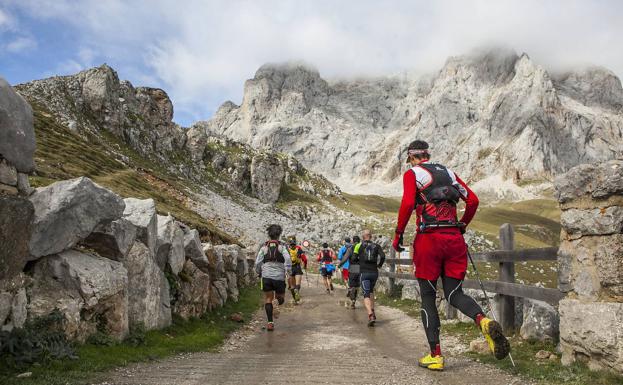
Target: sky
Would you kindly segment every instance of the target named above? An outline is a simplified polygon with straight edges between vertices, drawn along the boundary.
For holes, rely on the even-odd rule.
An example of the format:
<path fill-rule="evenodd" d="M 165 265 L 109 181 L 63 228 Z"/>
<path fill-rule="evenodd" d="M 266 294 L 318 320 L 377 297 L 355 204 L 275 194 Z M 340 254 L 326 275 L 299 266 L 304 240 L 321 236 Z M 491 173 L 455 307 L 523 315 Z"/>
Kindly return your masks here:
<path fill-rule="evenodd" d="M 623 76 L 623 51 L 620 39 L 623 35 L 623 1 L 589 0 L 552 0 L 548 1 L 474 0 L 439 1 L 417 0 L 305 0 L 200 1 L 196 0 L 0 0 L 0 75 L 13 84 L 56 75 L 70 74 L 105 63 L 117 70 L 120 78 L 129 80 L 136 86 L 160 87 L 168 93 L 174 103 L 175 121 L 187 127 L 195 121 L 209 118 L 225 100 L 241 103 L 244 80 L 252 77 L 261 65 L 268 62 L 302 61 L 318 69 L 323 77 L 331 79 L 395 74 L 405 71 L 435 71 L 440 69 L 448 56 L 463 54 L 480 47 L 502 46 L 526 53 L 536 62 L 553 71 L 564 71 L 589 65 L 601 65 Z"/>

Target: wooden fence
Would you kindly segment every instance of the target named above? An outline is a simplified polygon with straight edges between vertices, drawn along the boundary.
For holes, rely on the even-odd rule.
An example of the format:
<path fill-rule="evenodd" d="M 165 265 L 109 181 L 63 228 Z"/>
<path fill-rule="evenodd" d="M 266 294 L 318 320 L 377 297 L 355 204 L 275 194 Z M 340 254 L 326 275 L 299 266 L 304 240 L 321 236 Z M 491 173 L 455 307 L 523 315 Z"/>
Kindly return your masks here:
<path fill-rule="evenodd" d="M 499 276 L 497 281 L 483 281 L 483 285 L 488 293 L 495 293 L 499 294 L 497 315 L 502 326 L 506 330 L 513 330 L 515 323 L 515 297 L 528 298 L 544 301 L 555 305 L 565 296 L 557 289 L 545 288 L 515 283 L 515 262 L 526 261 L 553 261 L 557 259 L 557 248 L 553 247 L 518 250 L 514 250 L 514 231 L 511 224 L 503 224 L 500 228 L 499 235 L 501 248 L 497 251 L 476 253 L 471 254 L 475 262 L 488 262 L 499 263 Z M 402 273 L 396 272 L 396 265 L 407 265 L 412 266 L 412 258 L 404 259 L 396 258 L 396 252 L 392 249 L 389 257 L 386 261 L 389 267 L 389 272 L 381 272 L 382 276 L 389 277 L 389 293 L 395 293 L 395 279 L 415 280 L 413 273 Z M 463 288 L 480 289 L 480 285 L 476 279 L 466 279 L 463 283 Z M 456 318 L 456 309 L 448 304 L 446 313 L 448 318 Z"/>

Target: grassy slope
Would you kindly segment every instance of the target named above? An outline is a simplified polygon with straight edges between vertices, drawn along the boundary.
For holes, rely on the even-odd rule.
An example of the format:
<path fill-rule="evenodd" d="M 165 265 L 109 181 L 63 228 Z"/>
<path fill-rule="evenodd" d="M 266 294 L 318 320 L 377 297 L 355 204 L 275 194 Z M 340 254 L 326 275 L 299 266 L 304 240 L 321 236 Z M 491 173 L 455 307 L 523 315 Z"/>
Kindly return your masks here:
<path fill-rule="evenodd" d="M 585 365 L 578 363 L 568 366 L 562 366 L 559 361 L 540 360 L 535 358 L 535 354 L 540 350 L 546 350 L 552 352 L 556 352 L 556 345 L 552 342 L 524 341 L 516 337 L 511 339 L 512 352 L 517 368 L 513 368 L 509 359 L 498 361 L 491 355 L 486 355 L 470 352 L 465 353 L 469 358 L 499 367 L 505 370 L 542 384 L 560 385 L 565 384 L 578 385 L 591 384 L 598 385 L 619 384 L 623 383 L 623 376 L 619 376 L 603 371 L 591 371 Z M 441 330 L 442 334 L 441 339 L 443 347 L 444 334 L 456 336 L 467 346 L 471 340 L 482 338 L 477 328 L 472 323 L 456 323 L 454 324 L 443 324 Z M 399 309 L 413 318 L 420 318 L 420 303 L 413 300 L 401 300 L 377 294 L 377 303 Z M 451 365 L 447 370 L 452 370 Z"/>
<path fill-rule="evenodd" d="M 222 343 L 228 334 L 238 328 L 241 324 L 229 320 L 229 315 L 236 312 L 241 312 L 247 321 L 260 306 L 260 295 L 258 287 L 250 287 L 241 290 L 240 300 L 236 303 L 229 303 L 219 310 L 206 314 L 203 318 L 186 321 L 175 320 L 173 325 L 166 329 L 148 332 L 144 345 L 138 346 L 122 343 L 111 346 L 103 346 L 83 345 L 78 347 L 79 360 L 72 360 L 55 361 L 39 366 L 35 366 L 23 369 L 0 366 L 0 383 L 4 385 L 21 384 L 35 385 L 44 384 L 48 385 L 63 384 L 89 384 L 103 377 L 108 370 L 135 362 L 150 361 L 185 352 L 212 351 Z M 27 370 L 33 373 L 31 378 L 17 379 L 15 375 Z"/>
<path fill-rule="evenodd" d="M 83 176 L 87 176 L 97 183 L 110 189 L 123 197 L 151 198 L 155 200 L 158 212 L 164 215 L 169 213 L 190 226 L 198 229 L 204 239 L 219 243 L 234 243 L 238 241 L 221 231 L 188 207 L 187 203 L 190 198 L 187 189 L 191 187 L 187 181 L 179 179 L 157 165 L 141 157 L 111 135 L 104 134 L 101 138 L 90 135 L 83 137 L 77 135 L 57 123 L 54 118 L 41 107 L 33 104 L 37 145 L 35 156 L 37 168 L 36 176 L 31 177 L 31 184 L 36 187 L 47 185 L 55 181 Z M 128 157 L 136 168 L 130 168 L 115 160 L 115 151 Z"/>

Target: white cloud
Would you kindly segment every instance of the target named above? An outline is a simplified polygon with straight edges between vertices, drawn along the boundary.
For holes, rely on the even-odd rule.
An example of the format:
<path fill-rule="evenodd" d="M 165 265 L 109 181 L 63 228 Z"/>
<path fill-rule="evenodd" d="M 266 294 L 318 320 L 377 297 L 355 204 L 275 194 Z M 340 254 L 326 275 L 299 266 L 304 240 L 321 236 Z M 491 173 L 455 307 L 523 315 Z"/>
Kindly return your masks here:
<path fill-rule="evenodd" d="M 20 36 L 6 44 L 4 48 L 9 52 L 14 53 L 18 53 L 26 51 L 35 49 L 37 46 L 37 42 L 33 38 Z"/>
<path fill-rule="evenodd" d="M 76 29 L 80 46 L 85 47 L 98 57 L 111 58 L 123 63 L 119 70 L 122 78 L 128 72 L 137 78 L 156 79 L 172 96 L 178 113 L 204 119 L 225 99 L 240 100 L 244 81 L 263 63 L 290 60 L 303 60 L 317 67 L 324 77 L 374 75 L 412 69 L 437 70 L 449 55 L 457 55 L 486 44 L 504 45 L 529 54 L 539 63 L 557 70 L 590 63 L 606 66 L 623 75 L 623 55 L 619 40 L 623 33 L 623 1 L 562 0 L 545 2 L 534 0 L 498 1 L 471 0 L 427 1 L 386 1 L 362 0 L 332 1 L 193 1 L 161 0 L 124 2 L 119 0 L 74 2 L 66 0 L 12 0 L 11 5 L 27 11 L 32 17 L 58 19 Z M 73 58 L 78 63 L 90 62 L 82 58 Z"/>

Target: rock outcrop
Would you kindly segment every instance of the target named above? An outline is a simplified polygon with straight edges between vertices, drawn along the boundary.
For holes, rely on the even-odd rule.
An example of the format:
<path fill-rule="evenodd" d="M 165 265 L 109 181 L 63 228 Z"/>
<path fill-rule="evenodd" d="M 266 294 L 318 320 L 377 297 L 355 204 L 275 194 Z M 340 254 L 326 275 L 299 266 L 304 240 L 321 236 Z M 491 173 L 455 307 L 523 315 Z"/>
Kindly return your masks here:
<path fill-rule="evenodd" d="M 558 256 L 560 290 L 567 293 L 567 297 L 560 301 L 560 340 L 563 364 L 568 364 L 577 360 L 586 361 L 591 368 L 609 369 L 623 373 L 623 235 L 620 231 L 623 227 L 623 160 L 616 160 L 597 164 L 581 165 L 558 177 L 555 182 L 556 194 L 562 208 L 563 228 Z"/>
<path fill-rule="evenodd" d="M 507 195 L 526 195 L 527 191 L 516 186 L 550 181 L 555 175 L 579 164 L 611 159 L 623 153 L 621 138 L 623 127 L 623 89 L 619 80 L 610 71 L 595 68 L 585 71 L 553 76 L 526 56 L 505 50 L 491 50 L 448 59 L 444 67 L 437 74 L 421 76 L 402 76 L 329 82 L 322 79 L 316 70 L 297 64 L 269 64 L 262 67 L 245 83 L 243 100 L 239 106 L 227 101 L 210 121 L 203 124 L 206 129 L 249 144 L 256 148 L 266 148 L 295 155 L 310 170 L 320 172 L 347 191 L 366 191 L 399 180 L 408 143 L 417 137 L 429 140 L 435 159 L 441 159 L 466 180 L 481 181 L 480 189 L 491 188 L 491 181 L 508 181 L 517 185 L 507 190 Z"/>
<path fill-rule="evenodd" d="M 156 261 L 161 269 L 164 270 L 166 265 L 170 267 L 173 274 L 177 275 L 183 268 L 185 263 L 184 242 L 184 233 L 173 217 L 169 216 L 157 216 L 158 227 L 157 240 Z"/>
<path fill-rule="evenodd" d="M 279 198 L 285 174 L 285 170 L 281 166 L 280 160 L 273 156 L 257 156 L 253 158 L 251 165 L 251 183 L 253 194 L 261 201 L 265 203 L 275 203 Z"/>
<path fill-rule="evenodd" d="M 115 71 L 105 64 L 99 67 L 90 69 L 71 76 L 58 76 L 17 86 L 20 93 L 29 99 L 45 106 L 65 125 L 76 132 L 83 131 L 98 132 L 103 129 L 123 138 L 143 155 L 160 157 L 181 147 L 185 141 L 183 129 L 172 122 L 173 108 L 171 101 L 163 90 L 145 87 L 134 87 L 129 81 L 120 81 Z M 72 108 L 67 108 L 67 100 L 73 101 Z"/>

